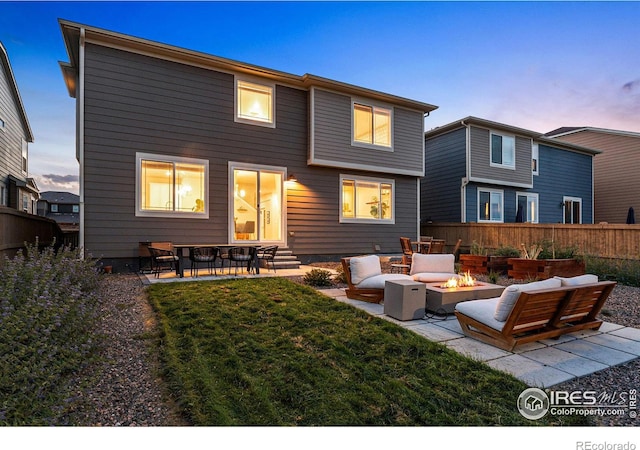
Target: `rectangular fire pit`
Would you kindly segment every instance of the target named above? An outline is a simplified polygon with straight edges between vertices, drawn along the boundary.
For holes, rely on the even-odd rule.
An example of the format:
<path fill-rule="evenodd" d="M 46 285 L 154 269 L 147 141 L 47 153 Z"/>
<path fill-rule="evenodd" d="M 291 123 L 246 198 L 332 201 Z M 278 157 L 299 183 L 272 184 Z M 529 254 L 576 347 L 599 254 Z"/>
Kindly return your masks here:
<path fill-rule="evenodd" d="M 474 286 L 468 287 L 444 288 L 439 287 L 445 282 L 438 282 L 434 283 L 426 283 L 426 309 L 433 312 L 445 312 L 449 314 L 454 312 L 455 305 L 460 302 L 478 299 L 486 299 L 500 296 L 505 287 L 488 283 L 478 283 Z"/>

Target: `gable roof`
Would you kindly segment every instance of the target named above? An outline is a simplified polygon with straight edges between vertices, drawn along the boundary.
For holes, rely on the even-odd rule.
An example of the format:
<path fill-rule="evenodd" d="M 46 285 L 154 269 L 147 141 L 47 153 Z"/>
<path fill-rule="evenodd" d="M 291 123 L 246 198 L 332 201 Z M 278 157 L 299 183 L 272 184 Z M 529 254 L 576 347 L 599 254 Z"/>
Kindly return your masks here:
<path fill-rule="evenodd" d="M 154 57 L 224 72 L 245 74 L 269 79 L 275 82 L 306 90 L 312 87 L 322 87 L 346 93 L 364 96 L 396 105 L 428 113 L 435 110 L 437 106 L 333 80 L 310 74 L 300 76 L 208 54 L 135 37 L 73 22 L 59 19 L 59 21 L 70 62 L 59 62 L 71 98 L 75 96 L 80 56 L 80 40 L 97 43 L 110 47 Z"/>
<path fill-rule="evenodd" d="M 79 196 L 75 194 L 67 192 L 57 191 L 48 191 L 40 193 L 40 199 L 46 201 L 50 203 L 67 204 L 79 204 Z"/>
<path fill-rule="evenodd" d="M 561 127 L 545 134 L 545 136 L 554 137 L 554 138 L 566 135 L 573 134 L 585 131 L 604 134 L 611 134 L 623 136 L 636 137 L 640 138 L 640 133 L 628 131 L 608 129 L 592 127 L 585 127 Z"/>
<path fill-rule="evenodd" d="M 2 42 L 0 42 L 0 63 L 5 67 L 5 71 L 8 75 L 8 83 L 15 100 L 18 112 L 22 121 L 27 142 L 33 142 L 34 138 L 19 91 L 16 81 L 9 59 L 8 54 Z"/>
<path fill-rule="evenodd" d="M 433 129 L 425 132 L 425 138 L 431 138 L 460 128 L 464 128 L 470 125 L 473 125 L 498 131 L 504 131 L 515 135 L 527 137 L 539 143 L 561 149 L 593 155 L 601 153 L 602 151 L 551 138 L 542 133 L 509 125 L 472 116 L 467 117 Z"/>

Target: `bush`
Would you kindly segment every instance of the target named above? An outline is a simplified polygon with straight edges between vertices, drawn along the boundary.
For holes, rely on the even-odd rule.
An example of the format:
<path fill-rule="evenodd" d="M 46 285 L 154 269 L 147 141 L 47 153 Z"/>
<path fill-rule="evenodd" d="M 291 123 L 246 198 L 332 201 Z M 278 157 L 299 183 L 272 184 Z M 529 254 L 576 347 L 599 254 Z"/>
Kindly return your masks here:
<path fill-rule="evenodd" d="M 496 250 L 492 252 L 492 255 L 497 256 L 510 257 L 515 258 L 520 257 L 520 250 L 512 246 L 504 245 L 500 245 Z"/>
<path fill-rule="evenodd" d="M 322 269 L 313 269 L 304 275 L 304 281 L 305 283 L 311 286 L 318 287 L 331 286 L 332 284 L 331 274 L 328 270 Z"/>
<path fill-rule="evenodd" d="M 597 275 L 602 280 L 614 280 L 621 284 L 631 286 L 640 287 L 640 261 L 634 260 L 604 258 L 588 255 L 584 258 L 585 260 L 586 272 Z"/>
<path fill-rule="evenodd" d="M 26 254 L 21 252 L 12 259 L 5 258 L 4 266 L 0 273 L 0 425 L 59 425 L 64 413 L 62 405 L 68 402 L 64 392 L 68 377 L 86 365 L 95 348 L 96 340 L 93 334 L 97 297 L 94 293 L 99 278 L 94 261 L 80 259 L 79 253 L 64 248 L 56 251 L 50 246 L 39 253 L 37 243 L 27 247 Z"/>

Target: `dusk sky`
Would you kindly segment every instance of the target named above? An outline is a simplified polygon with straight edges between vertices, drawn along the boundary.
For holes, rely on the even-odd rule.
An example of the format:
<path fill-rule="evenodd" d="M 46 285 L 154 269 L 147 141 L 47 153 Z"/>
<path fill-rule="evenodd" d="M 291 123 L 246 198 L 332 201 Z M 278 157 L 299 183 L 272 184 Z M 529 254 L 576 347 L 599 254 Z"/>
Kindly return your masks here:
<path fill-rule="evenodd" d="M 8 53 L 35 139 L 29 147 L 29 170 L 41 191 L 60 190 L 78 193 L 78 165 L 75 159 L 75 100 L 69 97 L 57 61 L 68 61 L 57 18 L 60 18 L 298 75 L 308 73 L 440 106 L 424 120 L 426 130 L 472 115 L 543 133 L 562 126 L 586 126 L 640 132 L 640 2 L 264 2 L 0 2 L 0 39 Z"/>

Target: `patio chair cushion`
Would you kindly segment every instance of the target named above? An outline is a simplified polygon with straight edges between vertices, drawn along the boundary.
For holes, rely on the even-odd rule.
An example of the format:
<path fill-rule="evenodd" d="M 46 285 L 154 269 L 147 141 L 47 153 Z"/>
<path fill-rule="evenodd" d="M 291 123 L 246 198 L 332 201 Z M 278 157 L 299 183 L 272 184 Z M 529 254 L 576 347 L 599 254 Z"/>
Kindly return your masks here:
<path fill-rule="evenodd" d="M 456 278 L 459 276 L 454 273 L 432 272 L 423 272 L 412 275 L 413 280 L 416 281 L 426 283 L 440 282 L 444 282 L 452 278 Z"/>
<path fill-rule="evenodd" d="M 457 303 L 454 309 L 496 330 L 501 331 L 505 324 L 505 321 L 500 321 L 495 319 L 494 314 L 497 305 L 501 297 L 494 297 L 496 298 L 474 300 Z"/>
<path fill-rule="evenodd" d="M 560 280 L 562 286 L 577 286 L 598 283 L 598 276 L 591 274 L 586 274 L 568 278 L 556 276 L 553 278 Z"/>
<path fill-rule="evenodd" d="M 554 278 L 548 278 L 550 279 L 523 284 L 508 286 L 503 292 L 496 305 L 494 315 L 495 320 L 502 322 L 506 321 L 507 318 L 511 312 L 521 292 L 528 292 L 545 289 L 552 289 L 561 287 L 561 281 Z"/>
<path fill-rule="evenodd" d="M 351 282 L 360 288 L 359 284 L 365 279 L 379 275 L 382 273 L 380 261 L 379 257 L 376 255 L 368 255 L 370 256 L 354 257 L 350 259 Z"/>
<path fill-rule="evenodd" d="M 370 277 L 369 277 L 360 282 L 357 286 L 360 289 L 384 289 L 386 281 L 397 280 L 412 280 L 411 276 L 403 274 L 380 274 Z"/>
<path fill-rule="evenodd" d="M 426 254 L 414 253 L 412 256 L 410 275 L 413 275 L 421 273 L 455 273 L 455 256 L 452 254 Z M 438 282 L 442 280 L 434 280 Z"/>

